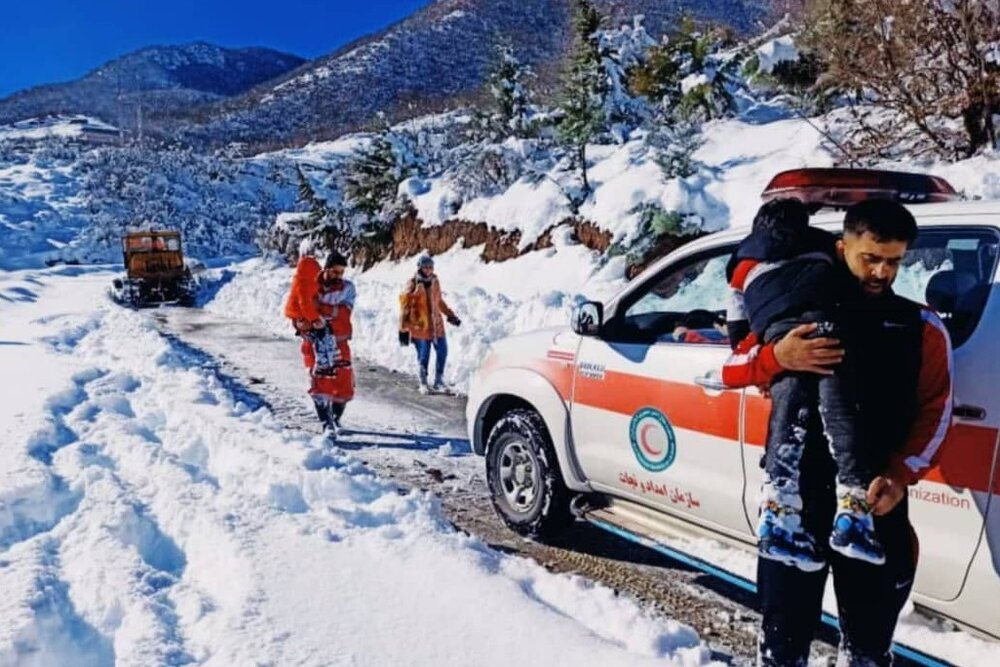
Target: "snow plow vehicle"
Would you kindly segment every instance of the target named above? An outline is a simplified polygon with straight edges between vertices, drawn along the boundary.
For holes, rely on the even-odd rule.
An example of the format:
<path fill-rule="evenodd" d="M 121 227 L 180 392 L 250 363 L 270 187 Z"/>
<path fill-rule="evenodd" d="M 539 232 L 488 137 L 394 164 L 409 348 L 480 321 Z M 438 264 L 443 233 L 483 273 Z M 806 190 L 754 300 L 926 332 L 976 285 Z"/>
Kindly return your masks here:
<path fill-rule="evenodd" d="M 722 380 L 722 369 L 732 353 L 727 334 L 720 335 L 714 318 L 704 316 L 702 335 L 693 339 L 678 327 L 694 313 L 723 316 L 728 303 L 727 262 L 747 228 L 711 234 L 685 245 L 650 266 L 607 303 L 581 303 L 567 327 L 522 334 L 494 343 L 470 384 L 466 416 L 472 450 L 482 457 L 493 504 L 506 525 L 525 536 L 543 537 L 561 529 L 575 517 L 716 574 L 724 571 L 688 552 L 692 537 L 708 538 L 755 554 L 760 463 L 767 432 L 770 401 L 756 388 L 729 388 Z M 912 596 L 917 607 L 1000 641 L 1000 410 L 1000 358 L 996 345 L 1000 330 L 1000 201 L 958 201 L 951 186 L 939 179 L 889 172 L 803 169 L 776 176 L 763 198 L 791 195 L 806 201 L 818 191 L 835 206 L 871 197 L 891 197 L 907 206 L 917 221 L 918 235 L 899 268 L 895 293 L 933 308 L 948 329 L 953 347 L 953 420 L 936 432 L 933 447 L 942 447 L 937 463 L 908 492 L 910 518 L 920 539 L 920 557 Z M 843 211 L 815 212 L 810 223 L 835 233 L 842 229 Z M 753 580 L 732 576 L 737 585 L 754 588 Z"/>
<path fill-rule="evenodd" d="M 191 272 L 185 263 L 181 247 L 181 236 L 178 231 L 166 230 L 148 230 L 129 233 L 122 237 L 122 248 L 126 276 L 113 281 L 111 295 L 115 302 L 132 307 L 143 307 L 163 304 L 194 305 L 195 284 Z"/>

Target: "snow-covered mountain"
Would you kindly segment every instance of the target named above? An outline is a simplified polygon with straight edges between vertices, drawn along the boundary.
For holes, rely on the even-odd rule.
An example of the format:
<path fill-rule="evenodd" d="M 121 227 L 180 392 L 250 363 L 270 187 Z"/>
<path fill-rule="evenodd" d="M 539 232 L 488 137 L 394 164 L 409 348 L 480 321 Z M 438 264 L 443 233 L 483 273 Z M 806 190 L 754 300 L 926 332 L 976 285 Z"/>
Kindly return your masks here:
<path fill-rule="evenodd" d="M 197 124 L 183 123 L 189 134 L 208 141 L 237 140 L 255 143 L 300 139 L 331 138 L 370 123 L 376 112 L 382 111 L 397 118 L 445 108 L 453 100 L 473 95 L 479 90 L 495 56 L 493 47 L 500 41 L 510 42 L 519 58 L 537 69 L 542 89 L 553 82 L 569 40 L 572 4 L 569 0 L 439 0 L 380 33 L 359 40 L 233 100 L 223 101 L 211 110 L 199 110 Z M 627 21 L 642 14 L 652 35 L 661 35 L 685 15 L 730 26 L 742 33 L 752 29 L 769 12 L 770 0 L 599 0 L 596 4 L 612 23 Z"/>
<path fill-rule="evenodd" d="M 144 115 L 171 113 L 237 95 L 264 81 L 274 78 L 306 62 L 297 56 L 263 48 L 228 49 L 202 42 L 179 46 L 154 46 L 130 53 L 107 63 L 75 81 L 41 86 L 18 92 L 0 101 L 0 124 L 53 113 L 86 114 L 127 127 L 134 123 L 141 105 Z"/>

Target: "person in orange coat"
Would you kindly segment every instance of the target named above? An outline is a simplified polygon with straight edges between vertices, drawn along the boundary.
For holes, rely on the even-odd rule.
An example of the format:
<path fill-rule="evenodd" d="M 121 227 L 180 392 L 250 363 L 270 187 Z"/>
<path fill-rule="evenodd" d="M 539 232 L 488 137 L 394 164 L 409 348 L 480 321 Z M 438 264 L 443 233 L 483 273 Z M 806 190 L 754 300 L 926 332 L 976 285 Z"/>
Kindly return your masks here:
<path fill-rule="evenodd" d="M 318 281 L 319 287 L 317 298 L 319 312 L 327 323 L 337 348 L 336 373 L 332 376 L 314 376 L 310 393 L 319 412 L 325 408 L 327 433 L 335 437 L 347 404 L 354 396 L 355 388 L 350 341 L 353 333 L 352 316 L 356 298 L 356 289 L 353 282 L 344 278 L 347 262 L 346 258 L 335 250 L 327 257 Z"/>
<path fill-rule="evenodd" d="M 409 280 L 400 298 L 401 316 L 399 339 L 401 345 L 405 347 L 412 341 L 416 350 L 420 378 L 419 391 L 424 394 L 434 391 L 443 391 L 447 389 L 443 378 L 448 350 L 444 322 L 460 327 L 461 321 L 443 299 L 438 278 L 434 271 L 434 260 L 425 254 L 418 261 L 418 270 L 415 276 Z M 432 386 L 427 385 L 430 356 L 432 346 L 436 356 L 435 380 Z"/>
<path fill-rule="evenodd" d="M 308 343 L 312 356 L 311 368 L 314 375 L 335 375 L 335 365 L 337 354 L 337 349 L 326 322 L 318 308 L 318 296 L 321 268 L 315 257 L 306 255 L 301 257 L 298 262 L 285 308 L 285 316 L 291 320 L 297 335 L 303 338 L 303 346 Z"/>
<path fill-rule="evenodd" d="M 351 332 L 351 314 L 354 305 L 355 289 L 353 284 L 343 278 L 347 260 L 335 251 L 326 260 L 322 269 L 315 257 L 303 257 L 299 261 L 285 308 L 285 315 L 290 318 L 302 337 L 301 350 L 305 366 L 310 370 L 310 396 L 328 439 L 335 439 L 346 404 L 354 396 L 354 381 L 349 343 Z M 329 345 L 332 350 L 330 370 L 320 369 L 317 359 L 320 349 L 320 345 Z"/>

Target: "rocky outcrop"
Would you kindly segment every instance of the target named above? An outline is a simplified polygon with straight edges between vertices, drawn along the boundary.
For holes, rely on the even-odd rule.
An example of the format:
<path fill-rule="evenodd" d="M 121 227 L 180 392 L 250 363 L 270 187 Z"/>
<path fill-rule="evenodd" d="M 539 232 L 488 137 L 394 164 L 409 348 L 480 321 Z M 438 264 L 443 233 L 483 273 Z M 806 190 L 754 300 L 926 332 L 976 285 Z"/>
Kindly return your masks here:
<path fill-rule="evenodd" d="M 612 234 L 588 221 L 568 218 L 550 227 L 534 241 L 523 246 L 520 231 L 501 230 L 481 222 L 473 222 L 462 220 L 449 220 L 436 226 L 424 226 L 414 210 L 396 221 L 392 227 L 390 238 L 383 244 L 367 244 L 355 252 L 354 262 L 365 268 L 385 259 L 397 260 L 425 253 L 436 255 L 441 254 L 459 244 L 464 248 L 482 247 L 481 256 L 485 262 L 500 262 L 510 260 L 526 253 L 552 247 L 552 235 L 555 230 L 564 226 L 571 227 L 574 239 L 586 247 L 598 253 L 606 252 L 611 244 Z"/>

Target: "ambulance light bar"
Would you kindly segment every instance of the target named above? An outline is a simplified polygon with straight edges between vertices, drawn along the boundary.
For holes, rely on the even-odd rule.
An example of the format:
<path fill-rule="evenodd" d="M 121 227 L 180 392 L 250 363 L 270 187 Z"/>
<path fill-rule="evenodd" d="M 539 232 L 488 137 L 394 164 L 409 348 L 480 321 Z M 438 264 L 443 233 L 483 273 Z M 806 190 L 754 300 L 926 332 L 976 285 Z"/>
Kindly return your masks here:
<path fill-rule="evenodd" d="M 954 201 L 960 199 L 959 195 L 947 181 L 939 177 L 914 173 L 860 169 L 816 168 L 805 168 L 782 172 L 774 176 L 761 195 L 764 201 L 781 198 L 795 198 L 805 203 L 840 208 L 868 199 L 890 199 L 905 203 L 925 203 Z"/>

